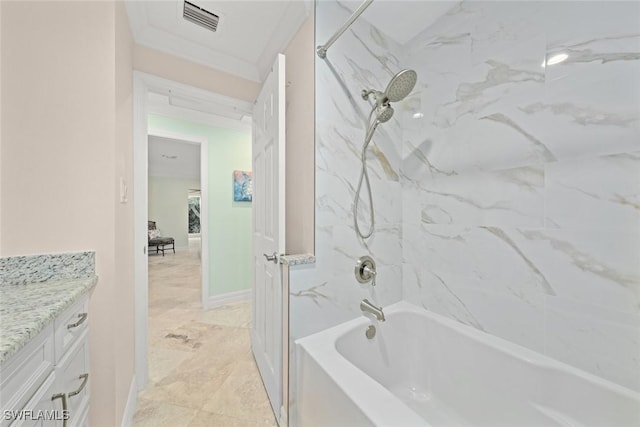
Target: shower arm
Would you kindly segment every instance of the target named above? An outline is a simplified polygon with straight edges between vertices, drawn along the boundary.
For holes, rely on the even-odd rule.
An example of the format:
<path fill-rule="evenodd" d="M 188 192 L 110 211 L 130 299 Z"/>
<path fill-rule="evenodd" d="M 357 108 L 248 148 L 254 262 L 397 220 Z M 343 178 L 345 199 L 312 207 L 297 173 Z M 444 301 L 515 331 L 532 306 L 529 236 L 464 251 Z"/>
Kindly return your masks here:
<path fill-rule="evenodd" d="M 364 0 L 362 4 L 357 8 L 351 16 L 339 30 L 323 45 L 318 46 L 316 49 L 318 56 L 323 59 L 326 58 L 326 53 L 329 48 L 349 27 L 370 5 L 374 0 Z"/>

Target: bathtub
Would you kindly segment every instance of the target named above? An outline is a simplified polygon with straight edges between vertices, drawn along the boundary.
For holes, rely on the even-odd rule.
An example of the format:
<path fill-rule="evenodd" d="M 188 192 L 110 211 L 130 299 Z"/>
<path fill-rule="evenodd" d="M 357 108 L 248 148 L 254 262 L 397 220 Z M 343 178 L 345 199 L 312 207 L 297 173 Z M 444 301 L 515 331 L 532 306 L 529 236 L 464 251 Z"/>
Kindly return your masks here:
<path fill-rule="evenodd" d="M 640 394 L 504 340 L 487 334 L 405 302 L 399 302 L 384 309 L 387 321 L 383 323 L 374 322 L 378 332 L 373 339 L 366 339 L 365 330 L 373 322 L 364 316 L 296 341 L 296 374 L 297 398 L 295 420 L 298 427 L 317 426 L 433 426 L 540 427 L 544 426 L 583 427 L 640 427 Z"/>

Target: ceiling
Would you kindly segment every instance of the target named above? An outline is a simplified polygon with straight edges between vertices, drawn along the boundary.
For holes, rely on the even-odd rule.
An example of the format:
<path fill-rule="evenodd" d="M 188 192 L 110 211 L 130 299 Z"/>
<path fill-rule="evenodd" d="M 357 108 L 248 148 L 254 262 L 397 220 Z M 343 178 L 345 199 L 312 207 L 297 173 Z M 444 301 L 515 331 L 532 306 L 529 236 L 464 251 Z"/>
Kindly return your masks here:
<path fill-rule="evenodd" d="M 125 2 L 132 32 L 137 43 L 153 48 L 254 81 L 261 82 L 267 74 L 277 53 L 283 50 L 312 10 L 312 3 L 305 0 L 242 0 L 226 1 L 188 0 L 192 3 L 219 16 L 217 32 L 213 32 L 183 19 L 183 1 L 168 0 L 160 1 L 145 1 L 127 0 Z"/>
<path fill-rule="evenodd" d="M 148 154 L 148 172 L 149 176 L 178 178 L 200 180 L 200 145 L 179 140 L 149 135 Z M 174 156 L 176 158 L 166 158 Z"/>

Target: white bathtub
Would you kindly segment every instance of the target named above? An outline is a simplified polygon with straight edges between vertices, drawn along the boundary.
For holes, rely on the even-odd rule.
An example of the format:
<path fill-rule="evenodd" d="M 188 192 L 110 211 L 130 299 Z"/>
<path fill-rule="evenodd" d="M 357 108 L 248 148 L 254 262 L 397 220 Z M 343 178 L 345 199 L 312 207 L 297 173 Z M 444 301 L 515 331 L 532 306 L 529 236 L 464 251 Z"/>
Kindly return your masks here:
<path fill-rule="evenodd" d="M 640 394 L 504 340 L 489 335 L 407 303 L 401 302 L 385 308 L 386 322 L 376 323 L 377 335 L 371 341 L 365 337 L 365 330 L 372 322 L 364 316 L 296 341 L 297 379 L 297 401 L 295 418 L 297 426 L 433 426 L 540 427 L 544 426 L 601 427 L 640 427 Z"/>

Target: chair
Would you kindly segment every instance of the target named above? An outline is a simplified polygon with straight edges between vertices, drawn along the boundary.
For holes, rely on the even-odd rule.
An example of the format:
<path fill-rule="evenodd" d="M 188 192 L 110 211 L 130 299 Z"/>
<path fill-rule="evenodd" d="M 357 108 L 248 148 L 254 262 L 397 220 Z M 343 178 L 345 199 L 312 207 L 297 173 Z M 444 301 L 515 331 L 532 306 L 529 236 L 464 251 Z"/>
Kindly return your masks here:
<path fill-rule="evenodd" d="M 151 248 L 155 247 L 156 251 L 155 252 L 157 255 L 161 250 L 163 257 L 165 254 L 165 249 L 172 249 L 175 255 L 175 243 L 174 238 L 170 237 L 163 237 L 156 233 L 151 232 L 154 231 L 159 232 L 156 226 L 156 221 L 148 221 L 148 247 L 150 252 Z M 166 247 L 170 245 L 170 248 Z M 151 236 L 154 235 L 154 237 Z"/>

